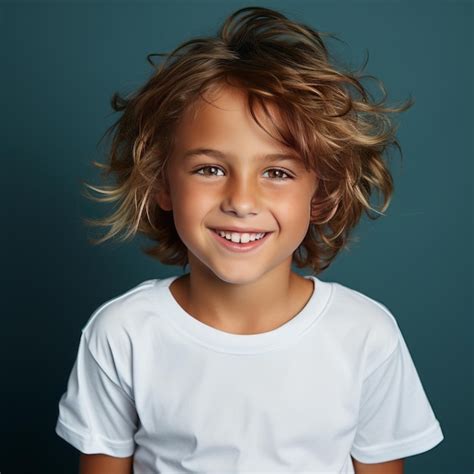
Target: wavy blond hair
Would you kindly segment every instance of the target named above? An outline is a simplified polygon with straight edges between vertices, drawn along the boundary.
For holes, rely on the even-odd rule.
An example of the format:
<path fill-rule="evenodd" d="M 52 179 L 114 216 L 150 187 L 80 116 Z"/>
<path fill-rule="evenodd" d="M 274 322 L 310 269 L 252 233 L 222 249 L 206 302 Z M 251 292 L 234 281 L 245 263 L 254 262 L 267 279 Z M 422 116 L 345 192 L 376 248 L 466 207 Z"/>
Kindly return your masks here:
<path fill-rule="evenodd" d="M 114 133 L 107 164 L 92 162 L 103 170 L 102 177 L 114 176 L 114 185 L 92 186 L 84 182 L 86 187 L 102 195 L 97 198 L 85 191 L 86 197 L 98 202 L 117 202 L 117 209 L 107 217 L 95 220 L 85 219 L 86 224 L 109 228 L 103 238 L 88 240 L 96 245 L 115 237 L 122 241 L 129 240 L 140 232 L 156 243 L 142 251 L 166 264 L 186 266 L 188 262 L 187 250 L 174 227 L 172 211 L 164 211 L 157 205 L 156 194 L 160 186 L 167 187 L 166 164 L 174 145 L 174 129 L 186 109 L 212 88 L 225 83 L 241 87 L 247 92 L 248 104 L 255 122 L 263 128 L 256 116 L 254 107 L 257 102 L 271 118 L 266 106 L 270 104 L 276 105 L 284 118 L 283 125 L 274 124 L 280 135 L 277 139 L 283 144 L 296 150 L 304 161 L 306 168 L 314 170 L 318 177 L 318 186 L 312 201 L 311 221 L 306 236 L 291 258 L 298 268 L 309 267 L 315 275 L 327 268 L 340 250 L 348 246 L 351 231 L 358 223 L 364 210 L 371 219 L 379 217 L 388 208 L 393 191 L 393 178 L 382 157 L 390 145 L 397 147 L 401 155 L 401 148 L 395 136 L 397 127 L 388 116 L 408 109 L 414 103 L 411 98 L 398 107 L 385 106 L 387 95 L 382 82 L 369 75 L 360 74 L 366 64 L 358 71 L 335 65 L 323 40 L 324 35 L 338 40 L 332 33 L 318 32 L 304 24 L 292 21 L 279 12 L 262 7 L 247 7 L 237 11 L 227 18 L 215 37 L 200 37 L 185 42 L 170 53 L 149 54 L 146 58 L 155 70 L 144 86 L 126 98 L 114 93 L 111 102 L 113 109 L 124 113 L 103 135 Z M 377 102 L 361 82 L 365 78 L 375 79 L 384 96 Z M 381 210 L 373 208 L 368 200 L 376 190 L 383 196 Z M 158 66 L 150 59 L 154 56 L 165 56 L 165 60 Z"/>

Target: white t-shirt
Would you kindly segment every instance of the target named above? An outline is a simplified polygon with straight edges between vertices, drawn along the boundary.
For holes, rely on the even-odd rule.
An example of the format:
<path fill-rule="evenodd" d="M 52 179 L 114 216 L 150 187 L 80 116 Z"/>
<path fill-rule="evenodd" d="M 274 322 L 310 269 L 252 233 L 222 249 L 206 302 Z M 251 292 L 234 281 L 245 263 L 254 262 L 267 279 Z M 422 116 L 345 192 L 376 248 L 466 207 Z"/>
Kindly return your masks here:
<path fill-rule="evenodd" d="M 364 463 L 377 463 L 426 452 L 444 439 L 396 320 L 385 306 L 361 293 L 336 282 L 326 282 L 315 276 L 306 276 L 314 281 L 315 290 L 304 308 L 287 323 L 269 332 L 250 335 L 231 334 L 202 323 L 186 312 L 173 297 L 168 287 L 177 276 L 164 279 L 147 280 L 123 294 L 100 305 L 83 328 L 76 360 L 69 377 L 67 390 L 60 399 L 56 433 L 83 453 L 101 453 L 119 457 L 133 456 L 134 474 L 171 473 L 354 473 L 351 456 Z"/>

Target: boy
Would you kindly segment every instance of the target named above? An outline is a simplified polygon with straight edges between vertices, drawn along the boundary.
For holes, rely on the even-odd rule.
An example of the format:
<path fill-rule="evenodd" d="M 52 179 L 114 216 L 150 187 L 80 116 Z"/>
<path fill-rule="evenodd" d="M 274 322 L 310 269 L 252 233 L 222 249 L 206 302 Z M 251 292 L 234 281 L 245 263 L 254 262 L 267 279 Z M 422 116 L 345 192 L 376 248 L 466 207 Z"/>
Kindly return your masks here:
<path fill-rule="evenodd" d="M 403 472 L 403 457 L 429 450 L 444 439 L 394 316 L 384 305 L 346 286 L 291 271 L 292 262 L 320 274 L 346 244 L 374 189 L 384 193 L 386 210 L 392 189 L 391 176 L 380 156 L 388 145 L 397 144 L 393 127 L 380 131 L 380 121 L 391 125 L 384 114 L 406 108 L 393 109 L 369 102 L 367 93 L 355 76 L 333 69 L 319 34 L 269 9 L 245 7 L 226 20 L 217 38 L 196 39 L 178 48 L 145 86 L 130 100 L 114 100 L 114 108 L 124 111 L 112 146 L 109 170 L 117 174 L 117 187 L 97 189 L 122 205 L 104 224 L 113 226 L 106 239 L 127 228 L 129 237 L 139 229 L 158 243 L 146 252 L 164 263 L 189 265 L 190 272 L 180 277 L 148 280 L 98 307 L 83 329 L 76 361 L 60 404 L 56 432 L 81 451 L 81 473 L 114 473 L 225 472 L 396 473 Z M 348 87 L 352 85 L 361 96 L 351 98 Z"/>

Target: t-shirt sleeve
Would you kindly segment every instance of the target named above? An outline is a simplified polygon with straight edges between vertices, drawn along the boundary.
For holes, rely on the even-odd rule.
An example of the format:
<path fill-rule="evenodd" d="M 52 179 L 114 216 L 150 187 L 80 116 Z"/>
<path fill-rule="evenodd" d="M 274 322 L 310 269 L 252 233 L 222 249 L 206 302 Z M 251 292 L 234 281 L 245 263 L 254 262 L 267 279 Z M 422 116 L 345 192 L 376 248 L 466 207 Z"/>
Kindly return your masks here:
<path fill-rule="evenodd" d="M 397 324 L 394 325 L 397 333 L 395 348 L 383 362 L 365 378 L 363 383 L 357 428 L 351 451 L 353 457 L 362 463 L 375 463 L 398 459 L 424 452 L 434 447 L 444 439 L 440 425 L 433 412 L 404 339 Z"/>
<path fill-rule="evenodd" d="M 55 430 L 58 435 L 83 453 L 89 454 L 98 453 L 119 457 L 127 457 L 132 455 L 134 451 L 134 436 L 137 426 L 137 415 L 133 399 L 122 386 L 121 382 L 114 369 L 114 360 L 106 361 L 103 356 L 99 358 L 97 349 L 95 355 L 91 348 L 98 345 L 101 341 L 91 344 L 84 331 L 81 336 L 76 360 L 70 374 L 67 385 L 67 390 L 62 396 L 59 402 L 59 415 Z M 93 332 L 93 336 L 97 339 L 97 335 Z M 106 346 L 108 341 L 103 341 Z"/>

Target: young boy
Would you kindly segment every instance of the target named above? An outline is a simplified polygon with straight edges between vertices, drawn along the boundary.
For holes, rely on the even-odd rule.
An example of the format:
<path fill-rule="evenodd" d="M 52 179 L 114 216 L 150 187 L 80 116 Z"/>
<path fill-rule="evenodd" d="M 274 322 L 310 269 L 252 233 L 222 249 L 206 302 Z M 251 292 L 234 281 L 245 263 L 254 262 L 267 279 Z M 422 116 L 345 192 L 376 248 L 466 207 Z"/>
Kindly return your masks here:
<path fill-rule="evenodd" d="M 431 449 L 443 440 L 442 431 L 429 403 L 397 322 L 386 306 L 351 288 L 316 277 L 347 243 L 350 230 L 356 225 L 374 189 L 384 193 L 386 210 L 392 189 L 391 176 L 381 157 L 388 144 L 398 145 L 386 113 L 400 110 L 373 104 L 356 76 L 332 67 L 320 35 L 308 27 L 288 20 L 278 12 L 261 8 L 245 8 L 230 16 L 216 38 L 195 39 L 180 47 L 133 98 L 114 100 L 114 108 L 124 111 L 111 149 L 110 172 L 117 174 L 117 187 L 94 188 L 107 196 L 103 200 L 119 200 L 122 206 L 103 223 L 112 227 L 107 239 L 126 229 L 129 237 L 140 230 L 158 243 L 146 252 L 167 264 L 189 265 L 189 274 L 148 280 L 99 306 L 83 328 L 77 358 L 59 405 L 56 433 L 81 451 L 81 473 L 241 473 L 402 473 L 403 458 Z M 312 268 L 314 275 L 303 277 L 292 270 L 291 263 Z M 351 85 L 360 97 L 348 94 Z"/>

